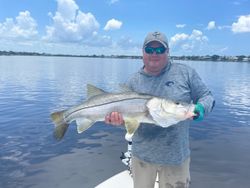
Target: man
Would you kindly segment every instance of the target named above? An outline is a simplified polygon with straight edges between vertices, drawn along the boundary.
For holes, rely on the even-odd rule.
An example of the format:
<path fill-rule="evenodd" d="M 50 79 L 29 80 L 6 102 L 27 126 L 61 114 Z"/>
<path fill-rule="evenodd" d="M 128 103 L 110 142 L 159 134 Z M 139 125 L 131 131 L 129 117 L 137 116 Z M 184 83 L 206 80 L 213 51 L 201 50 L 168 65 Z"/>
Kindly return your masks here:
<path fill-rule="evenodd" d="M 134 183 L 134 188 L 153 188 L 157 173 L 159 177 L 159 184 L 160 188 L 184 188 L 189 187 L 190 181 L 189 162 L 190 164 L 189 135 L 189 127 L 190 121 L 183 121 L 164 129 L 158 126 L 148 126 L 141 124 L 133 137 L 132 162 L 132 171 Z M 172 63 L 169 58 L 169 48 L 166 36 L 162 33 L 158 32 L 151 32 L 146 37 L 143 46 L 143 61 L 144 65 L 141 70 L 133 75 L 128 82 L 128 86 L 133 90 L 139 93 L 145 93 L 179 102 L 192 103 L 196 104 L 195 109 L 196 116 L 193 118 L 196 120 L 202 120 L 205 115 L 212 110 L 215 102 L 211 93 L 204 84 L 194 69 L 182 64 Z M 105 117 L 105 122 L 114 125 L 122 125 L 124 122 L 122 116 L 119 112 L 113 112 Z"/>

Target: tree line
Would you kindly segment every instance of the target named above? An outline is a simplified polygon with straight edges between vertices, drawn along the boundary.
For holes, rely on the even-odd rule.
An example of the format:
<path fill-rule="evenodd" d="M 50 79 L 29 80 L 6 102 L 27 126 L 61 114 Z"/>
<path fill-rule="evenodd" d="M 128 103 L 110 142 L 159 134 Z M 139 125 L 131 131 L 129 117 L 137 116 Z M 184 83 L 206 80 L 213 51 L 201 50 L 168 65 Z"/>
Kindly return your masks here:
<path fill-rule="evenodd" d="M 119 58 L 126 59 L 124 58 L 135 59 L 142 59 L 142 56 L 120 55 L 94 55 L 96 54 L 90 55 L 77 55 L 57 54 L 42 53 L 34 52 L 24 52 L 4 51 L 0 51 L 0 56 L 52 56 L 71 57 L 83 57 L 102 58 Z M 250 56 L 243 55 L 235 56 L 228 56 L 210 55 L 200 56 L 196 56 L 192 55 L 194 56 L 171 56 L 170 58 L 174 60 L 183 60 L 202 61 L 225 61 L 244 62 L 250 62 Z"/>

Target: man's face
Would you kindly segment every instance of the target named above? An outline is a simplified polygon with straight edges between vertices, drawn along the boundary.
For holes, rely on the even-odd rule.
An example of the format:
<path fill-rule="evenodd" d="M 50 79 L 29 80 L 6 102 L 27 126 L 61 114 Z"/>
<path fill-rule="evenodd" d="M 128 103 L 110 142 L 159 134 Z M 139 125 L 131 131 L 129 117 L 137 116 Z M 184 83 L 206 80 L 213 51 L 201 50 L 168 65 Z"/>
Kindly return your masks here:
<path fill-rule="evenodd" d="M 144 48 L 143 50 L 143 54 L 144 70 L 146 72 L 153 75 L 158 75 L 168 62 L 168 49 L 163 53 L 159 52 L 160 50 L 156 53 L 157 50 L 154 48 L 163 47 L 164 49 L 164 46 L 160 43 L 156 41 L 152 41 L 145 47 L 147 47 L 150 49 L 148 50 Z M 153 50 L 153 54 L 152 52 Z"/>

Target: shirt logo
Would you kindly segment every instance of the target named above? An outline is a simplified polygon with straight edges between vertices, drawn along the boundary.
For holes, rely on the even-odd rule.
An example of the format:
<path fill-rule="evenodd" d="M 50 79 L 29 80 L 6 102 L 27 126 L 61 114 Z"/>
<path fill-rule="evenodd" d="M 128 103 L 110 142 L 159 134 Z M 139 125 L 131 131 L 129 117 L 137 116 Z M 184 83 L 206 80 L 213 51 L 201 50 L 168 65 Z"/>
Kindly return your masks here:
<path fill-rule="evenodd" d="M 169 87 L 175 84 L 174 83 L 173 81 L 172 81 L 168 81 L 164 84 Z"/>

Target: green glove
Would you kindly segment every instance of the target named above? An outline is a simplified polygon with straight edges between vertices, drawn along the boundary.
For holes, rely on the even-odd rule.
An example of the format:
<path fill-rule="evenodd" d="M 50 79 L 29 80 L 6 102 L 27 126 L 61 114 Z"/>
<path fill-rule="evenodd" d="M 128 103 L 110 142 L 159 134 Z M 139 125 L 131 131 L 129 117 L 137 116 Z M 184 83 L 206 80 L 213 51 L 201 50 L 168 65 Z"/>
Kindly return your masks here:
<path fill-rule="evenodd" d="M 203 106 L 199 103 L 198 102 L 195 106 L 194 113 L 197 115 L 193 117 L 194 120 L 199 121 L 203 120 L 205 111 Z"/>

